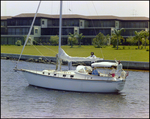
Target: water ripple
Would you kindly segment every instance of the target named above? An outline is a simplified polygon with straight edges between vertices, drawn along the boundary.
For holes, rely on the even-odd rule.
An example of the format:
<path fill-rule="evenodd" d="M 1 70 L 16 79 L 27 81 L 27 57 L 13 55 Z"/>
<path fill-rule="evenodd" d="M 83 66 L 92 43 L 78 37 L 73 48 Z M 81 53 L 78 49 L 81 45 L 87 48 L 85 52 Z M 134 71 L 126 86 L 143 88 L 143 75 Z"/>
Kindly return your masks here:
<path fill-rule="evenodd" d="M 53 90 L 30 86 L 21 72 L 14 72 L 13 69 L 15 66 L 15 62 L 8 60 L 1 60 L 1 117 L 4 118 L 97 118 L 95 117 L 102 118 L 149 118 L 149 72 L 140 71 L 130 71 L 129 75 L 124 88 L 119 94 L 111 94 L 89 93 L 84 93 L 70 92 Z M 55 66 L 50 64 L 33 63 L 21 61 L 18 67 L 33 69 L 35 70 L 51 69 L 55 68 Z M 67 69 L 67 66 L 63 66 L 62 69 Z M 75 69 L 75 67 L 72 68 Z"/>

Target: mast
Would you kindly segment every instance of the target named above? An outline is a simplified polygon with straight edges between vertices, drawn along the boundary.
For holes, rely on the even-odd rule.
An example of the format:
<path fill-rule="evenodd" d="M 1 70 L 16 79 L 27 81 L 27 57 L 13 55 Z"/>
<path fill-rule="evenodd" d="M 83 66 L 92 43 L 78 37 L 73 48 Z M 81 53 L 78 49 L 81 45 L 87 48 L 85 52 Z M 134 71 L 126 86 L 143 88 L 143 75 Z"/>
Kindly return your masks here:
<path fill-rule="evenodd" d="M 59 50 L 61 47 L 61 33 L 62 27 L 61 29 L 62 25 L 62 1 L 60 1 L 60 12 L 59 25 Z"/>
<path fill-rule="evenodd" d="M 60 12 L 59 25 L 59 43 L 58 56 L 59 57 L 60 50 L 61 46 L 61 33 L 62 27 L 61 29 L 62 25 L 62 0 L 60 2 Z M 60 71 L 60 67 L 61 63 L 60 65 L 60 60 L 58 60 L 59 65 L 59 69 Z"/>

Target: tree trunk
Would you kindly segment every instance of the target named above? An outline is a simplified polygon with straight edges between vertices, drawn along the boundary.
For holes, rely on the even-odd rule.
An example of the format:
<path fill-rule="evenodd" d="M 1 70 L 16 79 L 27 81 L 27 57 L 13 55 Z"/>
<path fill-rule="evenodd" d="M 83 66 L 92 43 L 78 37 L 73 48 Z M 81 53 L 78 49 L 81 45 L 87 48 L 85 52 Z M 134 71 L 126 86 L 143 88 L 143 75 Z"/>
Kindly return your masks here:
<path fill-rule="evenodd" d="M 71 49 L 73 47 L 72 40 L 71 41 Z"/>
<path fill-rule="evenodd" d="M 138 41 L 138 50 L 139 48 L 139 39 Z"/>
<path fill-rule="evenodd" d="M 81 38 L 80 41 L 79 39 L 80 43 L 79 47 L 81 47 Z"/>
<path fill-rule="evenodd" d="M 117 39 L 117 51 L 118 49 L 118 37 Z"/>
<path fill-rule="evenodd" d="M 145 50 L 146 48 L 146 37 L 145 39 Z"/>

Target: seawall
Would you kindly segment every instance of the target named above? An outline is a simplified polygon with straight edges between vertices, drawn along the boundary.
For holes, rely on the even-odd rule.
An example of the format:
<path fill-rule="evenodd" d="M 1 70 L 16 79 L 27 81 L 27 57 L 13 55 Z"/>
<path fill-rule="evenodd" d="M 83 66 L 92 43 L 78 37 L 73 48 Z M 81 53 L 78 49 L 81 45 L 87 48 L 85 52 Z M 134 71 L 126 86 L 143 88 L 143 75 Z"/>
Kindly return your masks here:
<path fill-rule="evenodd" d="M 50 63 L 54 64 L 56 61 L 56 57 L 49 57 L 45 56 L 47 57 L 40 56 L 26 55 L 22 55 L 20 59 L 21 60 L 33 62 L 49 63 Z M 149 70 L 149 62 L 144 62 L 128 61 L 121 61 L 122 65 L 123 65 L 123 69 L 134 69 L 145 70 Z M 18 60 L 18 59 L 20 55 L 18 54 L 11 54 L 1 53 L 1 59 L 7 59 Z M 86 62 L 73 62 L 72 64 L 75 66 L 80 64 L 85 65 L 90 65 L 90 62 L 88 61 L 84 61 Z M 98 61 L 101 62 L 116 62 L 113 60 L 104 60 L 102 61 Z M 63 60 L 62 65 L 67 65 L 67 63 L 68 62 L 64 61 Z"/>

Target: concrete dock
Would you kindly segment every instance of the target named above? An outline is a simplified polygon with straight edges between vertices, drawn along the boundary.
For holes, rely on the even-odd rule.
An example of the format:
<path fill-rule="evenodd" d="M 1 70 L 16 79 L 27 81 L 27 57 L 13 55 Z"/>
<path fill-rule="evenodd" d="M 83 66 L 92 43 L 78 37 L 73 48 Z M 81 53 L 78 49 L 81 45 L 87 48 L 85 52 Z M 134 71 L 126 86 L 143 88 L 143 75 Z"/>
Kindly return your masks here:
<path fill-rule="evenodd" d="M 47 57 L 40 56 L 26 55 L 22 55 L 20 59 L 21 60 L 33 62 L 49 63 L 55 63 L 56 61 L 56 57 L 49 57 L 45 56 Z M 122 65 L 123 65 L 123 69 L 132 69 L 145 70 L 149 70 L 149 62 L 144 62 L 128 61 L 121 61 Z M 1 53 L 1 59 L 5 59 L 18 60 L 20 55 L 18 54 L 11 54 Z M 84 61 L 86 62 L 72 62 L 73 65 L 76 66 L 80 64 L 84 65 L 88 65 L 89 67 L 90 63 L 89 61 Z M 97 61 L 100 62 L 116 62 L 113 60 L 104 60 L 102 61 Z M 62 65 L 65 65 L 69 62 L 64 61 L 63 60 Z"/>

